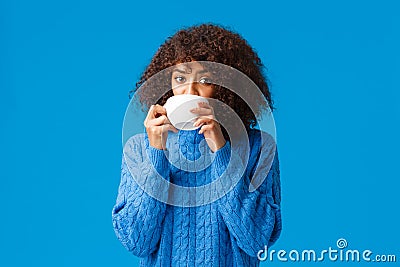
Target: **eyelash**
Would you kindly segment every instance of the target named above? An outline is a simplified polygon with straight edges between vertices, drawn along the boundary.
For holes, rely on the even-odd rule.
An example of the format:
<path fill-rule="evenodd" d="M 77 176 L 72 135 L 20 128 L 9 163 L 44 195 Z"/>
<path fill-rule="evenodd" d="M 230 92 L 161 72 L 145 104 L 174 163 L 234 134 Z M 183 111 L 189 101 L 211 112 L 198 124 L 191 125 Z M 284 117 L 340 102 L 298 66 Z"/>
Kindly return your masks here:
<path fill-rule="evenodd" d="M 206 85 L 211 85 L 212 83 L 210 78 L 202 77 L 201 79 L 200 77 L 199 83 Z M 177 82 L 180 83 L 184 83 L 186 80 L 186 78 L 182 76 L 177 76 L 173 79 Z"/>
<path fill-rule="evenodd" d="M 176 82 L 177 81 L 179 83 L 184 83 L 186 81 L 185 77 L 181 76 L 177 76 L 174 78 Z M 183 79 L 183 81 L 179 81 L 179 79 Z"/>
<path fill-rule="evenodd" d="M 200 83 L 207 85 L 211 85 L 211 83 L 212 83 L 210 78 L 209 78 L 204 77 L 200 79 L 199 82 Z M 205 82 L 202 82 L 203 81 Z"/>

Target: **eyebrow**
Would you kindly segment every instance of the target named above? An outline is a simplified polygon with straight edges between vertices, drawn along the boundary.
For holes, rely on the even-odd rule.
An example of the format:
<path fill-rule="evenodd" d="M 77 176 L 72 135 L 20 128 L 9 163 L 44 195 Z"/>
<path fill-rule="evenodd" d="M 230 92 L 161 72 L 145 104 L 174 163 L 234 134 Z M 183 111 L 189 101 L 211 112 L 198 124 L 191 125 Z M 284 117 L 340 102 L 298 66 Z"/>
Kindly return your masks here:
<path fill-rule="evenodd" d="M 184 74 L 188 74 L 185 70 L 181 70 L 181 69 L 176 68 L 172 70 L 174 71 L 172 72 L 178 72 Z M 200 74 L 209 73 L 209 71 L 205 69 L 199 71 L 196 73 Z"/>
<path fill-rule="evenodd" d="M 179 69 L 175 68 L 174 70 L 173 68 L 173 72 L 177 72 L 181 73 L 186 74 L 186 71 Z"/>

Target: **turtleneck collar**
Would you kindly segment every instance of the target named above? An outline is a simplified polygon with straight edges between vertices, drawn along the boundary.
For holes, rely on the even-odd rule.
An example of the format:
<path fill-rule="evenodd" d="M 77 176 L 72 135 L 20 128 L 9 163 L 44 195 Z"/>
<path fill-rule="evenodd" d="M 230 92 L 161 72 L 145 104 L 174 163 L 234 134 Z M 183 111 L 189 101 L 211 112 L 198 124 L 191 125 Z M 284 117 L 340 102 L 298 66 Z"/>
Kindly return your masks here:
<path fill-rule="evenodd" d="M 198 144 L 204 139 L 204 135 L 198 133 L 199 129 L 194 129 L 196 130 L 180 130 L 178 134 L 179 142 L 179 144 L 189 144 L 187 143 L 194 144 Z"/>

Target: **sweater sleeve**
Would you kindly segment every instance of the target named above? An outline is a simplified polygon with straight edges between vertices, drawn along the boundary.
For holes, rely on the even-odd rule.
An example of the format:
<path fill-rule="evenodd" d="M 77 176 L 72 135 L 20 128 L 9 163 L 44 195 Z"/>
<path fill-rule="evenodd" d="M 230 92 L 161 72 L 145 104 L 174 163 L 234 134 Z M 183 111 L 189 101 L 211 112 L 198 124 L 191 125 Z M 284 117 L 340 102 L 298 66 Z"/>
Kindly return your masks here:
<path fill-rule="evenodd" d="M 129 140 L 125 146 L 122 159 L 121 174 L 121 179 L 116 203 L 112 210 L 112 219 L 115 232 L 118 238 L 125 247 L 135 255 L 139 257 L 144 257 L 155 251 L 161 236 L 161 228 L 165 213 L 166 208 L 166 204 L 154 198 L 147 193 L 150 187 L 155 193 L 158 185 L 159 193 L 167 193 L 167 188 L 162 188 L 162 183 L 156 182 L 162 178 L 169 181 L 169 163 L 163 151 L 144 144 L 144 140 L 135 141 Z"/>
<path fill-rule="evenodd" d="M 279 238 L 282 227 L 280 205 L 280 178 L 278 154 L 275 146 L 272 152 L 270 148 L 264 148 L 264 153 L 257 153 L 250 156 L 249 162 L 254 161 L 256 166 L 262 166 L 253 172 L 246 170 L 237 184 L 227 193 L 217 201 L 218 205 L 218 209 L 231 235 L 236 241 L 238 246 L 247 254 L 252 257 L 257 257 L 257 252 L 260 250 L 270 246 Z M 213 171 L 213 175 L 221 176 L 226 171 L 230 158 L 231 150 L 229 142 L 227 145 L 217 151 L 212 165 Z M 260 181 L 260 177 L 262 182 L 255 190 L 249 190 L 249 185 L 255 181 Z M 269 157 L 269 165 L 266 163 Z M 257 161 L 253 158 L 257 156 Z M 254 166 L 249 167 L 254 169 Z"/>

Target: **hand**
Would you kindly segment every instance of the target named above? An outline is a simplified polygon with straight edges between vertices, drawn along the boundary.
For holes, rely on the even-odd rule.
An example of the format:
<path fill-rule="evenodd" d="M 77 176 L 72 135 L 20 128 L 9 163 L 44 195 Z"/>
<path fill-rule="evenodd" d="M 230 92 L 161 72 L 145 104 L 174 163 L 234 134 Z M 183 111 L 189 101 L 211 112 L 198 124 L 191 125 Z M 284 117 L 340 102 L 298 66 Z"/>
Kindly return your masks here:
<path fill-rule="evenodd" d="M 200 115 L 196 120 L 194 124 L 195 127 L 200 126 L 199 134 L 204 134 L 207 143 L 212 152 L 214 152 L 221 148 L 225 145 L 226 141 L 223 135 L 221 128 L 219 124 L 215 119 L 213 108 L 209 104 L 204 102 L 199 102 L 197 108 L 192 109 L 191 112 Z"/>
<path fill-rule="evenodd" d="M 153 147 L 159 149 L 166 149 L 166 142 L 168 134 L 168 131 L 178 132 L 178 130 L 171 124 L 166 115 L 166 111 L 163 106 L 156 104 L 158 105 L 152 105 L 149 110 L 146 118 L 144 124 L 149 140 L 149 144 Z"/>

